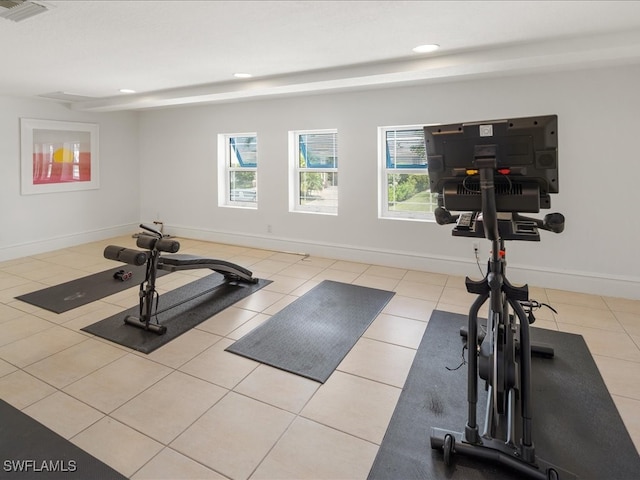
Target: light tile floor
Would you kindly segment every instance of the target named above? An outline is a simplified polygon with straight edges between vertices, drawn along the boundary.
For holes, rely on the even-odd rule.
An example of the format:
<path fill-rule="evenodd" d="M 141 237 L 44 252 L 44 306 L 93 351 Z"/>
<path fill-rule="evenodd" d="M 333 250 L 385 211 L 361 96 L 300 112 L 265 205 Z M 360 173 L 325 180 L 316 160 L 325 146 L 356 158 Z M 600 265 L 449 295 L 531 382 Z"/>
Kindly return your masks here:
<path fill-rule="evenodd" d="M 252 270 L 257 277 L 271 279 L 273 283 L 147 356 L 84 333 L 79 329 L 137 304 L 137 287 L 58 315 L 16 300 L 16 296 L 114 267 L 114 263 L 101 257 L 107 243 L 135 247 L 132 237 L 122 237 L 0 263 L 0 397 L 132 479 L 365 478 L 370 469 L 433 309 L 465 313 L 472 299 L 460 277 L 181 239 L 182 252 L 233 261 Z M 325 279 L 393 290 L 396 295 L 324 385 L 227 353 L 223 349 Z M 554 306 L 559 314 L 538 310 L 536 326 L 583 335 L 637 448 L 640 444 L 640 302 L 533 287 L 531 297 Z M 158 280 L 161 293 L 187 283 L 210 272 L 195 270 L 174 273 Z"/>

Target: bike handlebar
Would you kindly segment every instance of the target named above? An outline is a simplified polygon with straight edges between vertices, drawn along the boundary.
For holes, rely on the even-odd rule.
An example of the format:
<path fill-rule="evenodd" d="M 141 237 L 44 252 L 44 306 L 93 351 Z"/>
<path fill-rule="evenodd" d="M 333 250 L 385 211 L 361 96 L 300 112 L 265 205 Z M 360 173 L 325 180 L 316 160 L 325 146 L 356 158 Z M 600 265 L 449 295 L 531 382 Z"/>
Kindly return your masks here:
<path fill-rule="evenodd" d="M 562 233 L 564 229 L 565 222 L 565 218 L 563 214 L 555 212 L 546 215 L 542 220 L 535 218 L 523 216 L 517 213 L 512 214 L 515 221 L 527 221 L 534 222 L 538 228 L 543 230 L 550 231 L 554 233 Z"/>
<path fill-rule="evenodd" d="M 443 225 L 456 223 L 460 215 L 453 215 L 447 210 L 441 207 L 437 207 L 434 212 L 435 220 L 439 225 Z"/>
<path fill-rule="evenodd" d="M 526 221 L 535 223 L 537 228 L 555 233 L 562 233 L 564 229 L 565 219 L 564 215 L 556 212 L 548 214 L 542 219 L 524 216 L 514 212 L 512 218 L 515 221 Z M 455 224 L 458 220 L 460 216 L 459 214 L 454 215 L 443 207 L 437 207 L 434 213 L 436 221 L 439 225 Z"/>

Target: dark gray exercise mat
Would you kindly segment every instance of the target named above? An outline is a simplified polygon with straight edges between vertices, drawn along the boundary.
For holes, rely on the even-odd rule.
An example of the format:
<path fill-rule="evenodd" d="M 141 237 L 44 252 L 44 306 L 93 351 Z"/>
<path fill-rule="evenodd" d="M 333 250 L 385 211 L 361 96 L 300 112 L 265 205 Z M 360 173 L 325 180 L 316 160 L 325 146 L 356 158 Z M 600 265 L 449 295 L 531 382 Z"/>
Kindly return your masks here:
<path fill-rule="evenodd" d="M 2 464 L 0 468 L 0 479 L 31 479 L 78 479 L 113 480 L 126 479 L 126 477 L 27 415 L 0 399 L 0 460 Z"/>
<path fill-rule="evenodd" d="M 252 331 L 230 346 L 226 350 L 274 367 L 324 383 L 361 336 L 393 296 L 393 292 L 333 281 L 325 280 Z"/>
<path fill-rule="evenodd" d="M 255 284 L 239 282 L 227 282 L 221 274 L 214 273 L 171 291 L 160 295 L 158 309 L 160 311 L 172 305 L 176 305 L 196 295 L 203 293 L 202 295 L 157 315 L 158 322 L 167 327 L 167 332 L 161 335 L 125 324 L 123 319 L 128 315 L 138 316 L 139 311 L 138 305 L 82 329 L 87 332 L 119 344 L 144 353 L 150 353 L 165 344 L 233 304 L 268 285 L 272 281 L 260 279 Z"/>
<path fill-rule="evenodd" d="M 146 266 L 123 265 L 118 267 L 54 286 L 43 289 L 16 297 L 17 299 L 47 310 L 57 313 L 62 313 L 125 290 L 138 285 L 145 279 Z M 114 278 L 114 274 L 120 270 L 134 274 L 129 280 L 123 281 Z M 170 273 L 161 271 L 158 276 Z"/>
<path fill-rule="evenodd" d="M 532 357 L 533 433 L 536 452 L 539 457 L 579 476 L 580 480 L 637 480 L 640 476 L 640 458 L 625 427 L 582 336 L 532 327 L 531 334 L 533 341 L 550 344 L 556 349 L 554 359 Z M 448 468 L 444 466 L 442 452 L 430 449 L 430 428 L 434 427 L 463 432 L 467 417 L 466 389 L 467 365 L 453 372 L 445 368 L 454 368 L 461 363 L 462 344 L 459 329 L 467 324 L 467 316 L 435 311 L 430 320 L 386 433 L 368 478 L 397 480 L 428 479 L 497 480 L 526 478 L 512 470 L 454 453 L 454 464 Z M 482 427 L 486 394 L 481 381 L 479 385 L 478 420 Z"/>

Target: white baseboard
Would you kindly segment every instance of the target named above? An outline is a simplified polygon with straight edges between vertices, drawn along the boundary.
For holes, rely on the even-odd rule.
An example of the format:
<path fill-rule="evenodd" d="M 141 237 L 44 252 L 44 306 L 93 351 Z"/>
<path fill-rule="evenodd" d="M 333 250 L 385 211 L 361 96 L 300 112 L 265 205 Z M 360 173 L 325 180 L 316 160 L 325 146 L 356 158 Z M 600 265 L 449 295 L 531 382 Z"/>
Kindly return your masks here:
<path fill-rule="evenodd" d="M 5 261 L 39 254 L 91 242 L 128 234 L 137 229 L 139 223 L 132 223 L 125 225 L 115 226 L 107 228 L 84 232 L 80 232 L 62 236 L 5 246 L 0 249 L 0 261 Z"/>
<path fill-rule="evenodd" d="M 375 249 L 366 247 L 291 239 L 273 236 L 208 230 L 190 227 L 165 225 L 165 232 L 175 236 L 269 250 L 289 252 L 356 262 L 416 270 L 477 278 L 480 273 L 474 260 L 459 257 L 446 257 L 414 252 Z M 590 272 L 552 270 L 522 265 L 508 264 L 509 279 L 513 284 L 518 285 L 526 283 L 531 286 L 630 299 L 640 299 L 640 277 L 628 277 L 608 275 L 600 275 Z"/>
<path fill-rule="evenodd" d="M 370 264 L 461 276 L 479 277 L 478 267 L 473 260 L 460 257 L 447 257 L 415 252 L 384 250 L 350 245 L 315 242 L 264 235 L 217 231 L 181 226 L 170 226 L 165 224 L 165 232 L 179 237 L 285 252 L 302 254 Z M 522 265 L 509 264 L 509 278 L 512 283 L 517 285 L 526 283 L 532 286 L 640 300 L 640 278 L 608 275 L 600 275 L 590 272 L 551 270 Z M 5 246 L 0 249 L 0 261 L 4 261 L 29 256 L 91 242 L 128 234 L 137 230 L 139 223 L 132 223 L 92 231 L 82 232 L 41 240 Z"/>

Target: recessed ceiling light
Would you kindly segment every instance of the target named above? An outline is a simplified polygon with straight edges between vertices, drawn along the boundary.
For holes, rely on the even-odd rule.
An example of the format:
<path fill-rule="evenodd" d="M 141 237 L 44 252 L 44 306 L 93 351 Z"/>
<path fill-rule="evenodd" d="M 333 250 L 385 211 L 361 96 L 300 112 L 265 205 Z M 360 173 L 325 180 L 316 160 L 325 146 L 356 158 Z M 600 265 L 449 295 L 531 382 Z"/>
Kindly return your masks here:
<path fill-rule="evenodd" d="M 136 93 L 136 91 L 132 89 L 129 89 L 123 88 L 119 90 L 121 94 L 122 93 L 129 94 Z"/>
<path fill-rule="evenodd" d="M 440 46 L 437 44 L 424 44 L 426 45 L 421 45 L 414 48 L 412 50 L 417 53 L 428 53 L 433 52 L 439 49 Z"/>
<path fill-rule="evenodd" d="M 251 78 L 252 76 L 251 74 L 247 73 L 235 73 L 232 75 L 236 78 Z"/>

